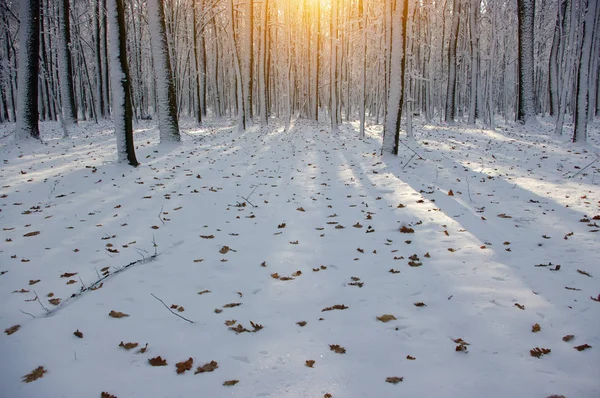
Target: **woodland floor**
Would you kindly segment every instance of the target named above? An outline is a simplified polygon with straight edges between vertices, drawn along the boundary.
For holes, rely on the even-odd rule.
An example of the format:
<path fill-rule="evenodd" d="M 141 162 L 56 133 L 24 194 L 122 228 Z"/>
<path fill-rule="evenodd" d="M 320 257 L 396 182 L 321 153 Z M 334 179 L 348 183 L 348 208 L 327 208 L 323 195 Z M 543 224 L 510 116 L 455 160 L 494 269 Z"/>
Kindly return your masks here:
<path fill-rule="evenodd" d="M 43 143 L 9 143 L 11 126 L 0 126 L 0 302 L 0 364 L 0 397 L 99 397 L 103 391 L 119 397 L 365 397 L 546 397 L 550 395 L 597 398 L 600 390 L 600 161 L 587 166 L 599 156 L 600 126 L 597 120 L 584 147 L 548 135 L 552 127 L 543 123 L 532 132 L 506 127 L 493 131 L 441 125 L 417 125 L 415 141 L 407 141 L 399 156 L 379 156 L 380 130 L 370 131 L 366 140 L 359 140 L 351 124 L 332 136 L 326 127 L 299 121 L 286 132 L 276 126 L 263 133 L 256 127 L 241 135 L 223 123 L 209 122 L 201 130 L 188 126 L 182 146 L 159 146 L 155 125 L 138 124 L 135 136 L 140 168 L 115 163 L 115 141 L 110 126 L 82 123 L 70 139 L 63 140 L 57 124 L 42 123 Z M 107 274 L 100 288 L 69 298 Z M 25 384 L 23 377 L 40 366 L 37 379 Z M 166 366 L 151 366 L 148 359 L 166 359 Z M 129 315 L 120 319 L 109 316 L 111 310 Z M 157 298 L 192 324 L 168 311 Z M 145 258 L 120 272 L 124 265 Z"/>

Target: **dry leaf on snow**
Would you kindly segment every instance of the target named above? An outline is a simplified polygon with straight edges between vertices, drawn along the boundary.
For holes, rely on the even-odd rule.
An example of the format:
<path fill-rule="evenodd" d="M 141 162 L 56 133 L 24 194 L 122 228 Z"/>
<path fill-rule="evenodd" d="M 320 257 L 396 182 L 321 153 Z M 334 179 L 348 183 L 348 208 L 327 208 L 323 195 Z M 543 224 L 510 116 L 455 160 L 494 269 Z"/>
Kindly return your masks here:
<path fill-rule="evenodd" d="M 336 344 L 332 345 L 328 345 L 330 346 L 330 350 L 336 352 L 334 353 L 342 354 L 346 353 L 346 349 L 339 345 Z"/>
<path fill-rule="evenodd" d="M 561 339 L 566 342 L 567 342 L 571 341 L 574 337 L 574 335 L 569 334 L 571 335 L 566 335 Z"/>
<path fill-rule="evenodd" d="M 73 333 L 74 335 L 79 338 L 83 338 L 83 333 L 78 329 L 74 332 Z"/>
<path fill-rule="evenodd" d="M 119 347 L 123 347 L 124 349 L 129 350 L 137 347 L 139 343 L 135 342 L 136 343 L 132 342 L 124 343 L 122 340 L 119 345 Z"/>
<path fill-rule="evenodd" d="M 530 355 L 533 357 L 539 358 L 544 355 L 549 354 L 551 351 L 551 349 L 543 348 L 536 347 L 536 348 L 530 350 Z"/>
<path fill-rule="evenodd" d="M 207 372 L 211 372 L 218 368 L 218 364 L 216 361 L 212 361 L 210 362 L 198 367 L 194 374 L 202 373 Z"/>
<path fill-rule="evenodd" d="M 228 380 L 223 383 L 224 386 L 232 386 L 238 383 L 240 381 L 238 380 Z"/>
<path fill-rule="evenodd" d="M 385 314 L 381 316 L 378 316 L 377 319 L 378 320 L 385 323 L 390 321 L 393 320 L 397 320 L 397 318 L 393 315 L 389 314 Z"/>
<path fill-rule="evenodd" d="M 39 366 L 28 374 L 22 377 L 24 382 L 29 383 L 43 377 L 43 376 L 47 371 L 43 366 Z"/>
<path fill-rule="evenodd" d="M 305 366 L 312 368 L 313 368 L 314 363 L 315 365 L 315 360 L 306 360 L 305 362 Z"/>
<path fill-rule="evenodd" d="M 193 362 L 193 358 L 190 357 L 188 360 L 177 363 L 176 364 L 176 370 L 177 374 L 179 374 L 183 373 L 188 370 L 191 370 Z"/>
<path fill-rule="evenodd" d="M 35 236 L 40 234 L 40 231 L 32 231 L 34 232 L 30 232 L 23 235 L 25 237 L 30 237 Z"/>
<path fill-rule="evenodd" d="M 537 332 L 541 331 L 541 326 L 537 323 L 532 326 L 532 331 L 533 333 L 537 333 Z"/>
<path fill-rule="evenodd" d="M 396 384 L 403 381 L 403 377 L 387 377 L 386 380 L 387 383 Z"/>
<path fill-rule="evenodd" d="M 165 366 L 167 365 L 167 361 L 166 360 L 161 358 L 161 356 L 157 356 L 157 357 L 149 359 L 148 360 L 151 366 Z"/>
<path fill-rule="evenodd" d="M 576 346 L 573 348 L 579 351 L 582 351 L 589 348 L 591 348 L 593 347 L 587 344 L 583 344 L 583 345 Z"/>
<path fill-rule="evenodd" d="M 350 307 L 348 307 L 342 304 L 337 304 L 331 307 L 327 307 L 322 310 L 322 312 L 336 310 L 344 310 Z"/>
<path fill-rule="evenodd" d="M 124 313 L 112 310 L 111 310 L 109 314 L 109 316 L 115 318 L 119 318 L 128 317 L 129 315 Z"/>
<path fill-rule="evenodd" d="M 10 327 L 4 330 L 7 335 L 10 335 L 16 332 L 20 329 L 21 326 L 19 325 L 15 325 Z"/>

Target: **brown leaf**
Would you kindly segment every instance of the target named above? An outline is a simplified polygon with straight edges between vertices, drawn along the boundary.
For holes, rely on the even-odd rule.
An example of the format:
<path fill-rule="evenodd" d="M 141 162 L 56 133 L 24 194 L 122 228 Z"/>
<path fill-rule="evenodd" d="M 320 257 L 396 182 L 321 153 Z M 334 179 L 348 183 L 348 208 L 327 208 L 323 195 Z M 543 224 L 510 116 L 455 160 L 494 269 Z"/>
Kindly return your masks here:
<path fill-rule="evenodd" d="M 551 349 L 543 348 L 536 347 L 536 348 L 530 350 L 530 355 L 533 357 L 539 358 L 544 355 L 549 354 L 551 351 Z"/>
<path fill-rule="evenodd" d="M 166 360 L 161 358 L 161 356 L 157 356 L 157 357 L 149 359 L 148 360 L 151 366 L 165 366 L 167 365 L 167 361 Z"/>
<path fill-rule="evenodd" d="M 281 229 L 286 227 L 286 223 L 282 223 L 278 225 L 278 228 Z"/>
<path fill-rule="evenodd" d="M 454 196 L 453 190 L 451 189 L 449 190 L 447 195 L 450 196 Z"/>
<path fill-rule="evenodd" d="M 572 340 L 575 336 L 570 334 L 569 335 L 565 335 L 562 339 L 563 341 L 568 342 Z"/>
<path fill-rule="evenodd" d="M 222 312 L 224 310 L 220 309 L 215 309 L 214 312 L 218 314 Z"/>
<path fill-rule="evenodd" d="M 384 314 L 384 315 L 376 317 L 376 319 L 382 322 L 386 323 L 392 320 L 397 320 L 397 319 L 394 315 L 388 314 Z"/>
<path fill-rule="evenodd" d="M 59 298 L 53 298 L 48 300 L 51 304 L 56 306 L 60 304 L 61 299 Z"/>
<path fill-rule="evenodd" d="M 513 217 L 505 214 L 506 213 L 502 213 L 497 215 L 499 216 L 497 217 L 508 219 L 508 218 L 512 218 Z"/>
<path fill-rule="evenodd" d="M 514 306 L 515 306 L 522 310 L 525 310 L 525 306 L 518 303 L 515 303 Z"/>
<path fill-rule="evenodd" d="M 194 374 L 197 374 L 207 372 L 211 372 L 218 368 L 218 363 L 214 360 L 210 362 L 198 367 L 197 368 Z"/>
<path fill-rule="evenodd" d="M 589 273 L 583 270 L 577 269 L 577 272 L 583 275 L 590 277 L 592 277 Z"/>
<path fill-rule="evenodd" d="M 331 307 L 327 307 L 322 310 L 322 312 L 334 310 L 344 310 L 350 307 L 348 307 L 342 304 L 337 304 Z"/>
<path fill-rule="evenodd" d="M 231 308 L 236 307 L 242 305 L 242 303 L 230 303 L 225 305 L 224 304 L 223 308 Z"/>
<path fill-rule="evenodd" d="M 297 277 L 301 275 L 303 273 L 299 270 L 298 270 L 292 274 L 293 277 Z"/>
<path fill-rule="evenodd" d="M 357 223 L 353 225 L 353 227 L 357 228 L 361 228 L 364 226 L 362 225 L 358 222 Z"/>
<path fill-rule="evenodd" d="M 228 380 L 223 383 L 224 386 L 232 386 L 238 383 L 240 381 L 238 380 Z"/>
<path fill-rule="evenodd" d="M 119 347 L 123 347 L 124 349 L 129 350 L 135 348 L 139 345 L 137 342 L 132 342 L 124 343 L 122 340 L 119 345 Z"/>
<path fill-rule="evenodd" d="M 537 323 L 532 326 L 532 331 L 533 333 L 537 333 L 537 332 L 541 331 L 541 326 Z"/>
<path fill-rule="evenodd" d="M 40 231 L 32 231 L 34 232 L 30 232 L 23 235 L 25 237 L 30 237 L 35 236 L 40 234 Z"/>
<path fill-rule="evenodd" d="M 111 394 L 107 392 L 102 392 L 101 394 L 101 398 L 117 398 L 116 396 Z"/>
<path fill-rule="evenodd" d="M 34 285 L 38 283 L 39 282 L 41 281 L 39 280 L 29 280 L 29 285 Z"/>
<path fill-rule="evenodd" d="M 225 254 L 230 251 L 230 248 L 227 246 L 223 246 L 220 250 L 219 252 L 222 254 Z"/>
<path fill-rule="evenodd" d="M 21 326 L 17 324 L 17 325 L 12 326 L 4 330 L 7 335 L 10 335 L 16 332 L 20 329 Z"/>
<path fill-rule="evenodd" d="M 176 373 L 179 374 L 183 373 L 188 370 L 191 370 L 193 362 L 193 358 L 190 357 L 188 360 L 177 363 L 176 364 Z"/>
<path fill-rule="evenodd" d="M 409 227 L 403 226 L 400 228 L 400 232 L 403 233 L 414 233 L 414 229 Z"/>
<path fill-rule="evenodd" d="M 29 383 L 43 377 L 43 376 L 47 371 L 43 366 L 39 366 L 28 374 L 22 377 L 24 382 Z"/>
<path fill-rule="evenodd" d="M 295 323 L 301 327 L 304 327 L 307 323 L 306 321 L 300 321 Z"/>
<path fill-rule="evenodd" d="M 111 310 L 109 314 L 107 314 L 111 317 L 115 318 L 119 318 L 128 317 L 129 315 L 124 313 L 112 310 Z"/>
<path fill-rule="evenodd" d="M 346 349 L 345 348 L 340 346 L 340 345 L 335 344 L 333 345 L 328 345 L 330 346 L 330 350 L 336 352 L 334 353 L 342 354 L 346 353 Z"/>
<path fill-rule="evenodd" d="M 267 267 L 266 261 L 263 261 L 260 265 L 263 267 Z"/>
<path fill-rule="evenodd" d="M 407 355 L 406 359 L 409 360 L 416 360 L 416 358 L 410 355 Z"/>
<path fill-rule="evenodd" d="M 196 294 L 201 295 L 208 293 L 212 293 L 211 292 L 210 290 L 204 290 L 202 291 L 201 291 Z"/>
<path fill-rule="evenodd" d="M 60 276 L 62 278 L 69 278 L 77 274 L 78 273 L 65 273 Z"/>
<path fill-rule="evenodd" d="M 579 351 L 582 351 L 589 348 L 591 348 L 593 347 L 587 344 L 583 344 L 583 345 L 576 346 L 573 348 Z"/>
<path fill-rule="evenodd" d="M 396 384 L 403 381 L 403 377 L 387 377 L 386 380 L 387 383 Z"/>
<path fill-rule="evenodd" d="M 305 366 L 312 368 L 313 368 L 314 363 L 315 365 L 315 360 L 306 360 L 305 362 Z"/>
<path fill-rule="evenodd" d="M 78 329 L 74 332 L 73 333 L 74 335 L 79 338 L 83 338 L 83 333 Z"/>
<path fill-rule="evenodd" d="M 388 272 L 395 274 L 397 274 L 401 272 L 398 270 L 394 270 L 396 269 L 391 268 Z"/>
<path fill-rule="evenodd" d="M 426 305 L 425 303 L 421 302 L 415 302 L 414 305 L 418 307 L 425 307 Z"/>
<path fill-rule="evenodd" d="M 194 259 L 193 261 L 194 263 L 198 263 L 204 261 L 204 259 Z"/>
<path fill-rule="evenodd" d="M 201 235 L 199 236 L 203 239 L 214 239 L 214 235 L 210 234 L 212 235 Z"/>
<path fill-rule="evenodd" d="M 146 352 L 148 347 L 148 343 L 146 343 L 144 347 L 143 347 L 137 351 L 138 354 L 142 354 Z"/>
<path fill-rule="evenodd" d="M 305 212 L 305 209 L 302 207 L 297 208 L 296 210 L 301 212 Z"/>
<path fill-rule="evenodd" d="M 226 320 L 225 323 L 226 326 L 231 326 L 236 325 L 234 324 L 238 321 L 234 320 Z"/>

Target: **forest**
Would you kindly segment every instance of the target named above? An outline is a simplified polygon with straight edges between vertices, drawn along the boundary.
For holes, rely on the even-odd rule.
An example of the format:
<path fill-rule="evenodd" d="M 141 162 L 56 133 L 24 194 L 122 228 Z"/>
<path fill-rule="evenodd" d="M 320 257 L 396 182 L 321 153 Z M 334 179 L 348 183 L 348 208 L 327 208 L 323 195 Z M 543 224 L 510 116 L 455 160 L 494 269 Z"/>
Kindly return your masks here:
<path fill-rule="evenodd" d="M 598 398 L 600 303 L 598 250 L 600 229 L 600 9 L 598 0 L 0 0 L 0 331 L 0 396 L 15 397 L 398 397 L 483 397 Z"/>

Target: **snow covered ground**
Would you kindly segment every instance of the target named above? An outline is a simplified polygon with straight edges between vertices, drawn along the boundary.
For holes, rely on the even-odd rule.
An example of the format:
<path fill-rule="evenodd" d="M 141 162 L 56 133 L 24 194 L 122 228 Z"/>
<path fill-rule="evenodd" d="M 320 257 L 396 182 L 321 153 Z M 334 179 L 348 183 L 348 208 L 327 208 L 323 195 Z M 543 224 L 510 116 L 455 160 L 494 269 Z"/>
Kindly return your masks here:
<path fill-rule="evenodd" d="M 324 126 L 301 122 L 284 133 L 280 127 L 239 133 L 222 123 L 210 122 L 200 130 L 188 126 L 182 145 L 160 146 L 154 125 L 138 125 L 135 136 L 140 168 L 115 163 L 115 142 L 110 125 L 81 124 L 77 134 L 65 141 L 57 124 L 41 124 L 43 143 L 10 143 L 7 134 L 13 126 L 1 126 L 0 205 L 0 327 L 8 332 L 0 335 L 0 397 L 99 397 L 103 391 L 118 397 L 341 397 L 545 397 L 555 394 L 571 397 L 600 397 L 600 161 L 587 166 L 599 156 L 600 128 L 596 120 L 587 146 L 576 146 L 548 135 L 544 124 L 534 133 L 504 127 L 495 131 L 429 124 L 416 128 L 417 141 L 402 144 L 400 156 L 379 156 L 380 138 L 376 129 L 362 142 L 348 124 L 335 136 Z M 43 365 L 43 377 L 26 384 L 22 377 Z M 178 375 L 175 364 L 193 358 L 190 370 Z M 152 367 L 148 360 L 160 356 L 168 365 Z M 119 319 L 108 315 L 113 311 L 130 315 Z"/>

